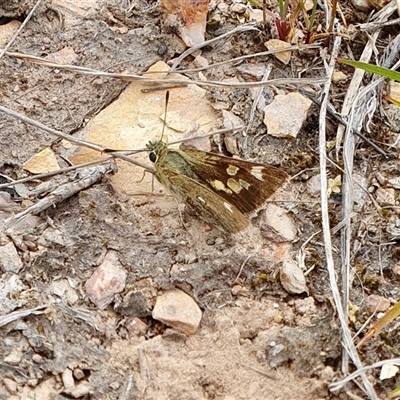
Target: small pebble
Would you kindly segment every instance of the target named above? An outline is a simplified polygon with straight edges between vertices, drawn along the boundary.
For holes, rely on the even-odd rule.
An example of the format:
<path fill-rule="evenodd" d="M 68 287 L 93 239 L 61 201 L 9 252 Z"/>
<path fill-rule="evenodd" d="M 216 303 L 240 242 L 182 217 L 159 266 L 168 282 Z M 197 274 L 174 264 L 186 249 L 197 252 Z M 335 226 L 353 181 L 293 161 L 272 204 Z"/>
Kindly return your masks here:
<path fill-rule="evenodd" d="M 202 316 L 202 312 L 194 300 L 184 292 L 178 289 L 172 289 L 174 290 L 169 290 L 157 297 L 156 303 L 152 314 L 153 318 L 162 322 L 176 330 L 176 331 L 191 335 L 195 334 L 199 326 Z"/>

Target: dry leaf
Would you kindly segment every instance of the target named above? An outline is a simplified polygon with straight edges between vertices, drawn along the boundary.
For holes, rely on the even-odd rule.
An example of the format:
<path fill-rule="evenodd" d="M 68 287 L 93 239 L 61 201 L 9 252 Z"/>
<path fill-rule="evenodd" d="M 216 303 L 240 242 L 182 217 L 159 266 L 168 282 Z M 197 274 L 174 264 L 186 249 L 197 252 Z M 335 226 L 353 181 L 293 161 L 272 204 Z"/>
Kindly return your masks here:
<path fill-rule="evenodd" d="M 341 189 L 341 175 L 339 175 L 333 179 L 329 178 L 328 181 L 328 196 L 332 193 L 340 193 Z"/>

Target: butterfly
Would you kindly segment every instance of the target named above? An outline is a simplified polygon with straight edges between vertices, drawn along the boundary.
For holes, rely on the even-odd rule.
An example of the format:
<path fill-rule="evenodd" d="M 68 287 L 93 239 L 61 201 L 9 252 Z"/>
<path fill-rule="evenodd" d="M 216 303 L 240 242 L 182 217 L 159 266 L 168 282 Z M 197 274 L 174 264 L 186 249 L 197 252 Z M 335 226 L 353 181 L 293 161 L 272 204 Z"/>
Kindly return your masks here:
<path fill-rule="evenodd" d="M 149 142 L 146 146 L 150 160 L 154 165 L 154 174 L 157 180 L 164 186 L 178 199 L 197 212 L 201 219 L 209 224 L 214 225 L 228 233 L 236 233 L 241 231 L 249 225 L 248 217 L 262 207 L 266 201 L 288 179 L 288 174 L 279 168 L 269 165 L 250 162 L 204 151 L 190 149 L 180 150 L 171 148 L 161 140 Z"/>

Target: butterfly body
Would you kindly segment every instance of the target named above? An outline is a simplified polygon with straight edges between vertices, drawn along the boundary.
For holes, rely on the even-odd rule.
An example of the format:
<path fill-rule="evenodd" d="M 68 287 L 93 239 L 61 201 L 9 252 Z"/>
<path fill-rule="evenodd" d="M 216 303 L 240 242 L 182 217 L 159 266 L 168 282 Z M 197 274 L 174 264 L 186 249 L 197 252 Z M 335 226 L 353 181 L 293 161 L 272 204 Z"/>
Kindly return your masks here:
<path fill-rule="evenodd" d="M 185 150 L 170 149 L 163 141 L 148 142 L 147 149 L 150 154 L 150 159 L 154 164 L 156 179 L 180 200 L 196 211 L 205 222 L 217 226 L 227 232 L 235 233 L 247 228 L 249 221 L 246 216 L 256 212 L 275 191 L 284 183 L 288 176 L 285 172 L 273 166 L 249 162 L 212 153 L 189 149 Z"/>

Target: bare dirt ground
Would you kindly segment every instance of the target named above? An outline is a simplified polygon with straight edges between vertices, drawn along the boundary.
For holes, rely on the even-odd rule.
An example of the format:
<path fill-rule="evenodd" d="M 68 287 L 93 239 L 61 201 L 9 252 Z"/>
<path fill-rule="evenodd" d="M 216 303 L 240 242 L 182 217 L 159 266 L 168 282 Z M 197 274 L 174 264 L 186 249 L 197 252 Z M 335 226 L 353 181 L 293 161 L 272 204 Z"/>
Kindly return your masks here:
<path fill-rule="evenodd" d="M 1 200 L 0 261 L 0 399 L 143 399 L 220 400 L 384 398 L 399 383 L 397 376 L 380 381 L 378 368 L 367 373 L 373 391 L 361 390 L 353 381 L 333 393 L 328 385 L 342 378 L 343 333 L 330 284 L 319 197 L 320 154 L 318 132 L 319 106 L 313 105 L 296 138 L 278 138 L 267 135 L 262 112 L 257 108 L 249 130 L 212 141 L 212 150 L 278 166 L 293 177 L 273 198 L 295 226 L 295 239 L 272 241 L 261 235 L 257 217 L 250 229 L 237 235 L 229 235 L 205 224 L 156 185 L 153 194 L 150 174 L 143 175 L 142 169 L 118 160 L 118 174 L 99 174 L 103 178 L 36 214 L 15 221 L 11 219 L 68 181 L 77 181 L 76 171 L 0 188 L 12 198 Z M 30 56 L 116 74 L 125 73 L 141 75 L 158 62 L 167 63 L 184 52 L 185 46 L 155 2 L 94 1 L 76 2 L 49 0 L 40 4 L 0 62 L 1 105 L 57 131 L 110 148 L 143 148 L 148 141 L 161 136 L 165 91 L 142 93 L 143 84 L 46 65 Z M 398 230 L 397 137 L 400 131 L 399 118 L 392 106 L 385 104 L 376 112 L 369 129 L 362 132 L 390 154 L 386 159 L 364 141 L 356 141 L 353 169 L 355 198 L 351 221 L 348 329 L 354 335 L 375 311 L 377 302 L 386 302 L 388 307 L 399 299 Z M 271 66 L 270 79 L 289 78 L 320 79 L 327 73 L 322 58 L 332 50 L 332 43 L 315 41 L 316 46 L 292 52 L 288 66 L 269 54 L 171 77 L 232 83 L 227 87 L 209 86 L 171 89 L 170 115 L 176 116 L 175 127 L 184 121 L 184 129 L 167 129 L 168 139 L 178 139 L 191 130 L 209 131 L 249 122 L 255 91 L 238 84 L 262 79 L 254 70 Z M 51 147 L 61 168 L 94 159 L 85 149 L 0 110 L 0 184 L 31 176 L 23 167 L 29 158 Z M 327 119 L 327 138 L 329 191 L 328 210 L 333 243 L 333 259 L 341 286 L 344 241 L 341 227 L 343 203 L 341 183 L 333 180 L 345 169 L 336 120 Z M 159 294 L 178 288 L 193 298 L 202 311 L 201 324 L 195 335 L 186 335 L 152 318 L 152 311 Z M 210 64 L 267 51 L 264 43 L 277 35 L 272 22 L 269 29 L 236 33 L 201 49 L 201 56 Z M 358 350 L 363 365 L 398 356 L 397 323 L 393 323 Z M 89 298 L 87 281 L 110 254 L 116 256 L 119 274 L 112 283 L 117 288 L 110 298 L 96 304 Z M 210 2 L 206 40 L 216 38 L 247 21 L 231 7 L 246 3 Z M 0 27 L 25 20 L 35 1 L 22 1 L 17 5 L 0 1 Z M 296 294 L 285 286 L 281 268 L 288 257 L 302 268 L 306 290 Z M 364 32 L 349 29 L 341 45 L 339 57 L 359 59 L 367 38 Z M 347 78 L 333 82 L 329 100 L 339 113 L 354 70 L 338 65 Z M 298 90 L 298 85 L 266 85 L 261 96 L 265 106 L 277 95 Z M 342 5 L 348 25 L 366 21 L 368 14 L 354 10 L 351 4 Z M 389 26 L 382 30 L 376 44 L 380 57 L 397 31 Z M 194 54 L 183 59 L 181 68 L 195 68 L 200 65 Z M 300 85 L 318 98 L 322 84 Z M 8 31 L 0 31 L 1 48 L 11 39 Z M 317 12 L 318 24 L 327 19 L 322 9 Z M 135 158 L 151 167 L 147 154 Z M 275 12 L 277 5 L 269 4 L 267 8 Z M 349 373 L 357 368 L 350 362 Z"/>

